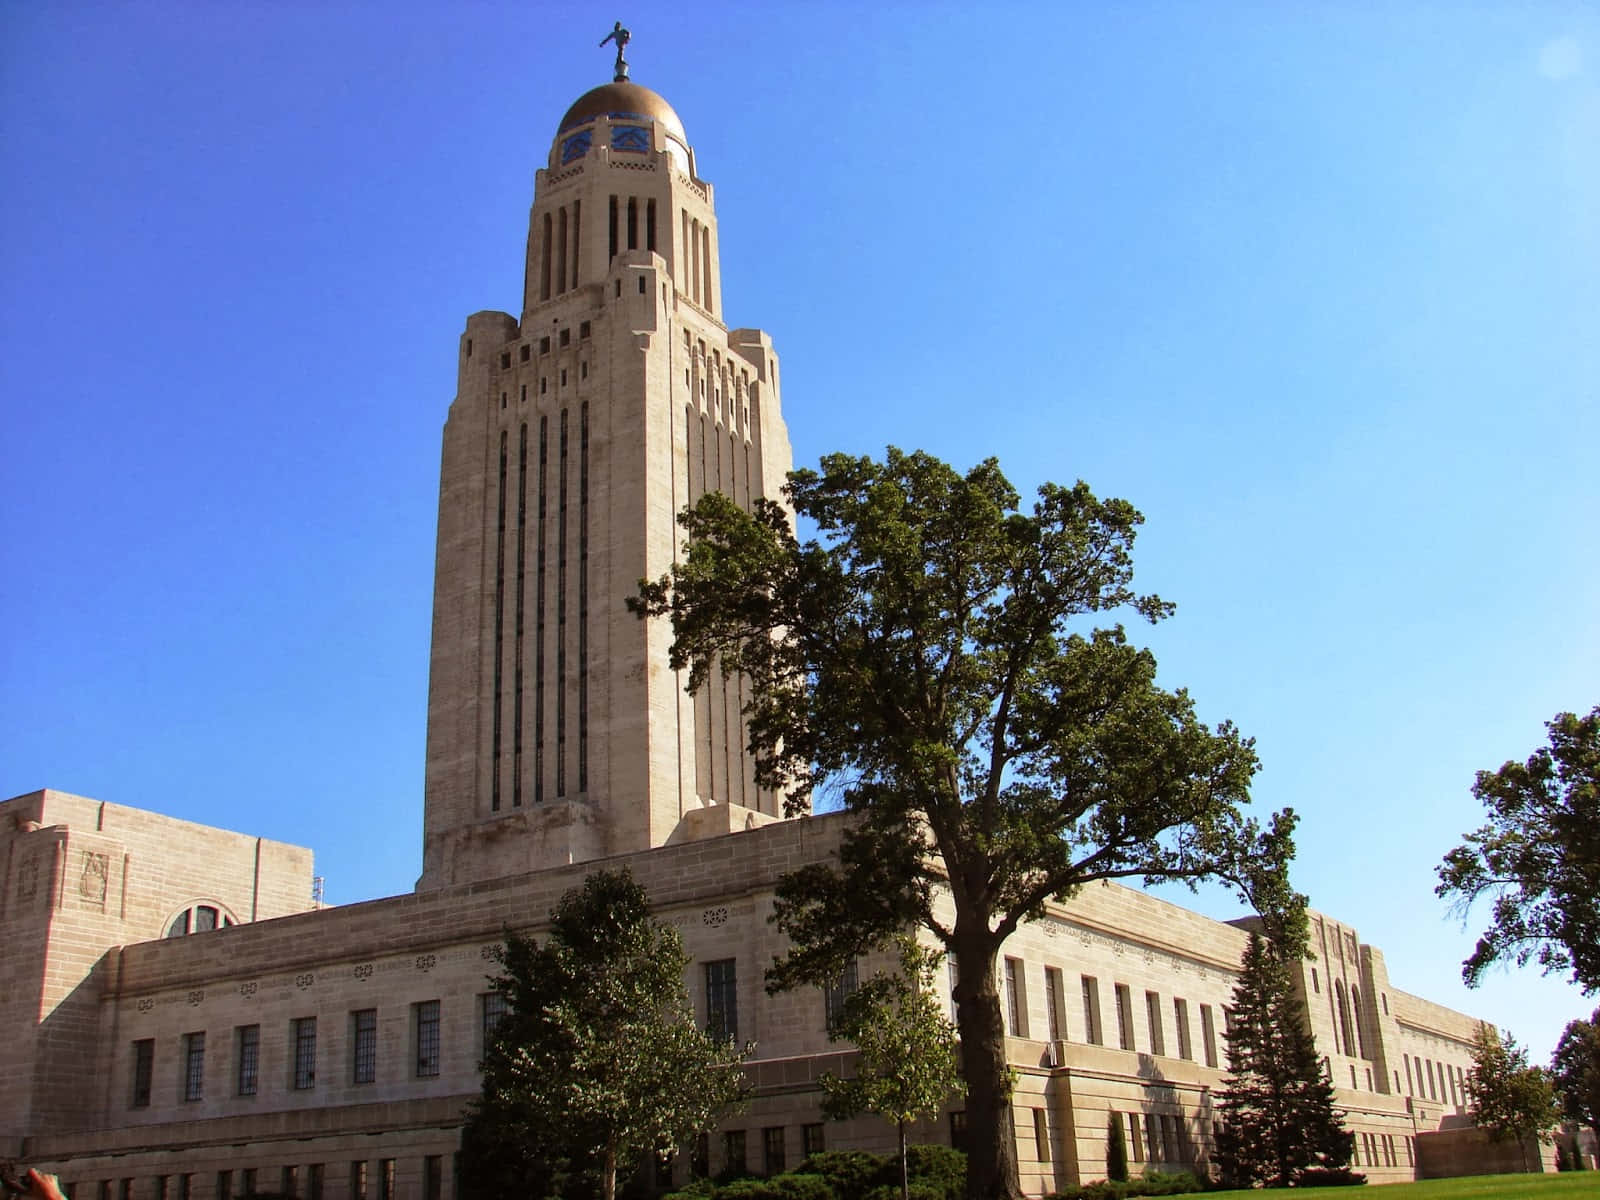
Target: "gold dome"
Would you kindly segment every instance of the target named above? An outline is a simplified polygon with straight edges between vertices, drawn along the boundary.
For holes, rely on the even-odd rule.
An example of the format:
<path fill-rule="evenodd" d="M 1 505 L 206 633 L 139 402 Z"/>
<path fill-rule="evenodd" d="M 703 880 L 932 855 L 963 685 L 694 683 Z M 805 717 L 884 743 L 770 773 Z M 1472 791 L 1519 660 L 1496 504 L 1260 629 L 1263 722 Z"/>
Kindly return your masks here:
<path fill-rule="evenodd" d="M 595 88 L 581 96 L 567 111 L 558 127 L 557 136 L 602 116 L 615 117 L 639 117 L 658 121 L 666 130 L 687 146 L 687 139 L 681 120 L 664 98 L 650 89 L 631 82 L 611 82 Z"/>

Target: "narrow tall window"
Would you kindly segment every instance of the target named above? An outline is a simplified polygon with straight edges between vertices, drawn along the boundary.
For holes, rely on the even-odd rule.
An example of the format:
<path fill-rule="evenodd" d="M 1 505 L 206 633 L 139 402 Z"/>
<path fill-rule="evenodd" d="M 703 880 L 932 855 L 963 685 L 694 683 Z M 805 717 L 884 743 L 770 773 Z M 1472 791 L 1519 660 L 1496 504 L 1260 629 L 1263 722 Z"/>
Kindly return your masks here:
<path fill-rule="evenodd" d="M 204 1074 L 205 1032 L 190 1032 L 184 1035 L 184 1073 L 182 1099 L 187 1102 L 202 1101 L 204 1092 Z"/>
<path fill-rule="evenodd" d="M 1006 957 L 1004 961 L 1004 981 L 1007 1009 L 1007 1032 L 1014 1037 L 1026 1037 L 1025 1000 L 1021 978 L 1021 963 L 1016 958 Z"/>
<path fill-rule="evenodd" d="M 825 1126 L 820 1123 L 802 1125 L 802 1156 L 808 1158 L 815 1154 L 823 1153 L 826 1149 L 825 1138 Z"/>
<path fill-rule="evenodd" d="M 440 1071 L 440 1003 L 437 999 L 413 1005 L 415 1030 L 416 1060 L 415 1075 L 420 1078 L 437 1076 Z"/>
<path fill-rule="evenodd" d="M 1103 1041 L 1097 977 L 1081 976 L 1085 1037 L 1089 1044 L 1102 1045 Z"/>
<path fill-rule="evenodd" d="M 543 216 L 542 225 L 541 285 L 540 299 L 545 300 L 550 299 L 551 293 L 552 261 L 552 218 L 548 212 Z"/>
<path fill-rule="evenodd" d="M 520 807 L 522 803 L 523 755 L 523 686 L 524 612 L 527 500 L 528 428 L 525 422 L 520 425 L 517 488 L 517 514 L 514 619 L 513 742 L 512 807 Z"/>
<path fill-rule="evenodd" d="M 746 1139 L 744 1130 L 736 1130 L 724 1132 L 724 1173 L 731 1175 L 743 1174 L 747 1169 Z"/>
<path fill-rule="evenodd" d="M 577 786 L 580 793 L 587 790 L 588 643 L 587 635 L 588 597 L 589 469 L 589 404 L 585 402 L 580 406 L 578 602 L 578 741 Z"/>
<path fill-rule="evenodd" d="M 369 1084 L 375 1081 L 377 1037 L 376 1009 L 355 1010 L 351 1015 L 352 1033 L 352 1083 L 357 1084 Z"/>
<path fill-rule="evenodd" d="M 1130 989 L 1127 984 L 1115 983 L 1114 988 L 1119 1034 L 1119 1044 L 1121 1049 L 1131 1051 L 1135 1049 Z"/>
<path fill-rule="evenodd" d="M 308 1200 L 324 1200 L 325 1183 L 324 1178 L 324 1164 L 320 1163 L 309 1164 L 308 1171 L 308 1183 L 307 1194 Z"/>
<path fill-rule="evenodd" d="M 259 1056 L 259 1024 L 236 1027 L 236 1091 L 239 1096 L 252 1096 L 257 1093 Z"/>
<path fill-rule="evenodd" d="M 566 290 L 568 255 L 568 218 L 565 206 L 557 212 L 557 254 L 555 290 L 558 294 Z"/>
<path fill-rule="evenodd" d="M 1206 1066 L 1214 1068 L 1218 1066 L 1218 1057 L 1214 1016 L 1212 1006 L 1203 1003 L 1200 1008 L 1203 1041 Z"/>
<path fill-rule="evenodd" d="M 1193 1053 L 1187 1001 L 1181 998 L 1174 998 L 1174 1018 L 1176 1030 L 1178 1057 L 1187 1060 L 1193 1060 Z"/>
<path fill-rule="evenodd" d="M 217 1200 L 232 1200 L 232 1172 L 228 1170 L 219 1170 L 217 1174 L 215 1193 Z"/>
<path fill-rule="evenodd" d="M 831 1029 L 842 1015 L 845 1003 L 852 994 L 858 989 L 859 983 L 857 962 L 852 959 L 838 978 L 823 990 L 824 1004 L 825 1028 Z"/>
<path fill-rule="evenodd" d="M 1153 991 L 1146 991 L 1145 995 L 1148 1023 L 1150 1032 L 1151 1052 L 1156 1055 L 1165 1055 L 1165 1046 L 1160 994 Z"/>
<path fill-rule="evenodd" d="M 565 796 L 566 681 L 567 535 L 568 491 L 568 410 L 562 409 L 560 415 L 559 437 L 556 616 L 556 794 L 558 798 Z"/>
<path fill-rule="evenodd" d="M 707 1031 L 720 1040 L 738 1042 L 736 959 L 725 959 L 705 963 Z"/>
<path fill-rule="evenodd" d="M 1053 967 L 1045 967 L 1045 1001 L 1047 1013 L 1047 1029 L 1049 1038 L 1053 1043 L 1064 1039 L 1063 1026 L 1063 991 L 1061 971 Z"/>
<path fill-rule="evenodd" d="M 292 1087 L 297 1090 L 306 1090 L 315 1086 L 316 1035 L 316 1017 L 293 1019 L 291 1041 L 293 1053 Z"/>
<path fill-rule="evenodd" d="M 396 1200 L 396 1160 L 392 1158 L 379 1160 L 379 1200 Z"/>
<path fill-rule="evenodd" d="M 133 1043 L 132 1095 L 131 1108 L 143 1108 L 150 1106 L 153 1074 L 154 1039 L 141 1039 Z"/>
<path fill-rule="evenodd" d="M 636 198 L 629 197 L 627 203 L 627 249 L 632 250 L 638 249 L 638 202 Z"/>
<path fill-rule="evenodd" d="M 769 1176 L 781 1173 L 784 1169 L 786 1156 L 785 1149 L 785 1128 L 780 1126 L 763 1128 L 763 1171 Z"/>
<path fill-rule="evenodd" d="M 443 1192 L 442 1185 L 442 1155 L 431 1155 L 424 1158 L 423 1200 L 441 1200 Z"/>
<path fill-rule="evenodd" d="M 534 801 L 539 804 L 543 798 L 544 773 L 546 598 L 546 532 L 547 498 L 546 473 L 548 453 L 548 417 L 541 416 L 539 426 L 538 476 L 537 483 L 537 532 L 535 598 L 535 719 Z"/>
<path fill-rule="evenodd" d="M 480 996 L 480 1043 L 485 1052 L 491 1044 L 494 1032 L 506 1013 L 507 1009 L 505 997 L 497 992 L 488 992 Z"/>
<path fill-rule="evenodd" d="M 502 740 L 503 658 L 505 602 L 505 552 L 507 481 L 507 433 L 501 431 L 498 467 L 498 499 L 493 656 L 491 785 L 491 811 L 500 810 L 500 765 Z"/>
<path fill-rule="evenodd" d="M 281 1168 L 280 1175 L 280 1192 L 287 1197 L 297 1197 L 299 1190 L 299 1167 L 294 1165 L 286 1165 Z"/>
<path fill-rule="evenodd" d="M 657 251 L 656 214 L 656 203 L 655 199 L 648 199 L 646 210 L 646 248 L 651 251 Z"/>
<path fill-rule="evenodd" d="M 1133 1161 L 1137 1163 L 1143 1162 L 1145 1157 L 1140 1129 L 1140 1122 L 1137 1114 L 1130 1114 L 1127 1124 L 1128 1128 L 1128 1139 L 1129 1147 Z M 1121 1113 L 1114 1114 L 1114 1119 L 1121 1121 Z"/>
<path fill-rule="evenodd" d="M 368 1163 L 364 1160 L 350 1162 L 350 1181 L 349 1194 L 352 1200 L 367 1200 L 368 1184 Z"/>
<path fill-rule="evenodd" d="M 618 197 L 614 194 L 609 197 L 609 212 L 608 261 L 615 258 L 618 252 Z"/>
<path fill-rule="evenodd" d="M 580 268 L 581 236 L 581 200 L 575 199 L 573 203 L 571 268 L 570 287 L 576 288 L 579 282 Z"/>

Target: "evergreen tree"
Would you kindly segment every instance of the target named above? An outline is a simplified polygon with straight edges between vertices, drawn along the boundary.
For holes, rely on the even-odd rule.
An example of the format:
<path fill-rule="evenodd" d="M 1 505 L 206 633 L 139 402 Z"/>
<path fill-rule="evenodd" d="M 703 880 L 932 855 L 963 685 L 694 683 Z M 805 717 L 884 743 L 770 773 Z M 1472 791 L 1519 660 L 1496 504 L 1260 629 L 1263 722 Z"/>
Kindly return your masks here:
<path fill-rule="evenodd" d="M 1126 1182 L 1129 1178 L 1128 1156 L 1121 1112 L 1112 1112 L 1108 1124 L 1107 1163 L 1107 1180 L 1113 1182 Z"/>
<path fill-rule="evenodd" d="M 1234 993 L 1227 1053 L 1228 1073 L 1218 1105 L 1221 1120 L 1216 1130 L 1216 1156 L 1225 1185 L 1284 1187 L 1300 1185 L 1308 1170 L 1338 1170 L 1349 1164 L 1355 1136 L 1343 1127 L 1343 1114 L 1334 1108 L 1332 1085 L 1321 1071 L 1304 1008 L 1294 991 L 1287 959 L 1279 948 L 1252 932 Z"/>
<path fill-rule="evenodd" d="M 484 1052 L 482 1095 L 470 1106 L 462 1135 L 462 1185 L 468 1194 L 485 1198 L 593 1196 L 614 1200 L 617 1179 L 625 1176 L 648 1154 L 667 1155 L 709 1125 L 741 1096 L 740 1052 L 695 1027 L 682 979 L 688 960 L 676 931 L 651 917 L 644 889 L 626 872 L 597 872 L 561 898 L 545 943 L 509 932 L 498 957 L 504 971 L 491 985 L 507 1007 Z"/>

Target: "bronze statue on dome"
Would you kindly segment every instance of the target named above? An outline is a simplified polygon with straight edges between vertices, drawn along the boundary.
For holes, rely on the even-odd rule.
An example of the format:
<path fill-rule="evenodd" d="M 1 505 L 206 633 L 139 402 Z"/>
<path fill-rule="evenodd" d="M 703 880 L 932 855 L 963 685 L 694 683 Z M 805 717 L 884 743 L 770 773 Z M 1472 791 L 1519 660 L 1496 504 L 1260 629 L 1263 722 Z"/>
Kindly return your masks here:
<path fill-rule="evenodd" d="M 598 44 L 602 47 L 614 40 L 616 47 L 615 73 L 614 82 L 623 82 L 628 80 L 628 65 L 624 56 L 626 46 L 631 39 L 631 34 L 620 21 L 615 22 L 613 30 Z"/>

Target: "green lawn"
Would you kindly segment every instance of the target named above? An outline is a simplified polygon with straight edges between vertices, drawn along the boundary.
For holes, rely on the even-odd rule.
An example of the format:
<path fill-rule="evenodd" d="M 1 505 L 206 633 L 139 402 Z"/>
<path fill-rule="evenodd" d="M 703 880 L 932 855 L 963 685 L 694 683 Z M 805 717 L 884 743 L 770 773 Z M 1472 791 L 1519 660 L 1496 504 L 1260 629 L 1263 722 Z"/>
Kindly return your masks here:
<path fill-rule="evenodd" d="M 1373 1196 L 1388 1200 L 1547 1200 L 1559 1197 L 1600 1197 L 1600 1172 L 1583 1172 L 1473 1176 L 1351 1189 L 1318 1189 L 1311 1193 L 1329 1200 L 1339 1197 Z M 1257 1191 L 1205 1192 L 1206 1200 L 1216 1197 L 1252 1197 L 1256 1200 L 1282 1193 Z"/>

